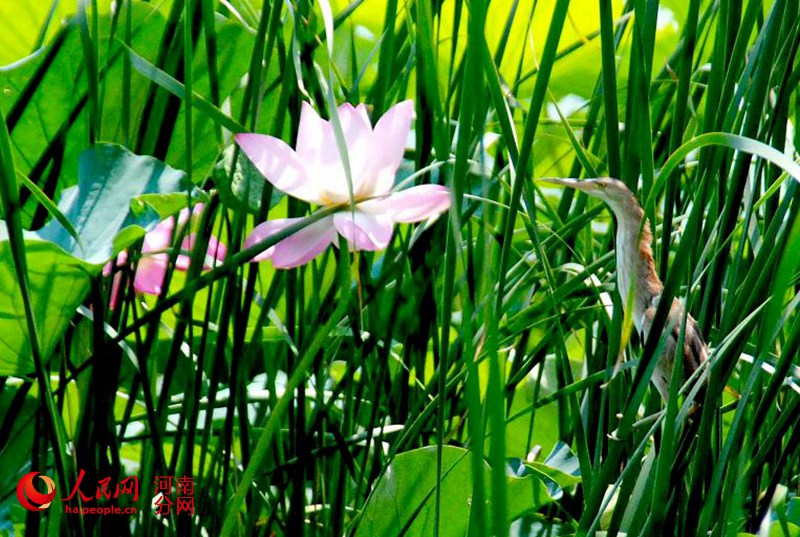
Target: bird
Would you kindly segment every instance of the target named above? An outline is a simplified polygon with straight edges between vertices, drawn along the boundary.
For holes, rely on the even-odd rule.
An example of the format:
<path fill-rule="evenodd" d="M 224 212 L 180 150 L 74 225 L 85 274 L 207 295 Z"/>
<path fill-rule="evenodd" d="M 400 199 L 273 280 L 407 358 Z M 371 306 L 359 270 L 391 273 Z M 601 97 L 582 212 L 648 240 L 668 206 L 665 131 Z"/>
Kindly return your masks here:
<path fill-rule="evenodd" d="M 663 284 L 657 274 L 651 248 L 652 232 L 643 210 L 633 193 L 622 181 L 612 178 L 593 178 L 580 180 L 569 178 L 541 178 L 546 182 L 574 189 L 601 200 L 611 209 L 617 222 L 615 245 L 617 289 L 624 309 L 633 306 L 632 319 L 641 342 L 647 341 L 663 290 Z M 709 351 L 698 324 L 677 298 L 673 298 L 666 325 L 668 332 L 666 343 L 658 356 L 651 380 L 664 400 L 669 400 L 669 388 L 684 315 L 686 319 L 682 351 L 683 379 L 688 378 L 708 360 Z"/>

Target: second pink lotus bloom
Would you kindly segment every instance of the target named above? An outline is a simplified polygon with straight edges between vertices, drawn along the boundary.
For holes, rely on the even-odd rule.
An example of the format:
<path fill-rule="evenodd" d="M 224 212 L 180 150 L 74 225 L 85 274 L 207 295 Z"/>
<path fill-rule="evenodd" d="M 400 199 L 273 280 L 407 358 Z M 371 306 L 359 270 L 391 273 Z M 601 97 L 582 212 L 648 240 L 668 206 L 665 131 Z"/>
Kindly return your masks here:
<path fill-rule="evenodd" d="M 171 217 L 162 221 L 151 231 L 145 234 L 141 251 L 141 257 L 138 262 L 133 282 L 134 290 L 138 293 L 157 295 L 161 294 L 169 263 L 169 255 L 176 229 L 176 217 Z M 218 263 L 224 261 L 227 251 L 225 246 L 214 237 L 210 236 L 203 266 L 204 271 L 210 269 Z M 181 253 L 175 258 L 175 269 L 183 271 L 188 270 L 191 252 L 195 247 L 196 233 L 187 233 L 181 244 Z M 177 217 L 177 225 L 179 229 L 188 224 L 193 219 L 198 218 L 204 209 L 203 203 L 194 206 L 191 212 L 186 208 L 182 209 Z M 119 290 L 120 274 L 116 274 L 112 286 L 110 307 L 115 310 Z M 117 258 L 116 265 L 125 265 L 128 257 L 127 251 L 121 251 Z M 112 267 L 110 261 L 104 268 L 104 275 L 110 275 Z"/>
<path fill-rule="evenodd" d="M 372 128 L 365 105 L 353 106 L 346 102 L 337 111 L 346 144 L 354 207 L 350 208 L 350 189 L 332 123 L 322 119 L 308 103 L 303 103 L 296 150 L 278 138 L 266 135 L 243 133 L 236 135 L 236 141 L 251 161 L 274 187 L 292 196 L 318 206 L 342 208 L 341 210 L 306 227 L 276 244 L 255 257 L 254 261 L 271 259 L 276 268 L 290 268 L 305 264 L 319 255 L 335 240 L 337 233 L 346 239 L 352 250 L 380 250 L 386 248 L 391 240 L 394 224 L 419 222 L 437 216 L 449 208 L 451 201 L 450 189 L 437 185 L 420 185 L 396 192 L 392 191 L 397 170 L 401 163 L 414 112 L 413 101 L 404 101 L 390 108 Z M 245 248 L 260 242 L 303 219 L 299 218 L 285 218 L 266 221 L 255 228 L 245 241 Z"/>

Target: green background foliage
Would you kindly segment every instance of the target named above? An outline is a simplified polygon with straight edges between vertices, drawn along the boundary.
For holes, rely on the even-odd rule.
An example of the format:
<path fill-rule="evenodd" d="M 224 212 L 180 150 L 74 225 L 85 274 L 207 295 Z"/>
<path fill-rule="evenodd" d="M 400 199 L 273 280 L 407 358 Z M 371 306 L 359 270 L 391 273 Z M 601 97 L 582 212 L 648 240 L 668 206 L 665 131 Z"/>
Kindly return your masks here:
<path fill-rule="evenodd" d="M 798 4 L 790 0 L 575 0 L 280 2 L 193 0 L 0 4 L 0 203 L 0 534 L 442 535 L 798 535 L 800 372 L 798 169 Z M 328 117 L 341 102 L 367 103 L 373 124 L 393 103 L 413 98 L 417 114 L 397 181 L 445 184 L 453 191 L 453 208 L 433 223 L 397 226 L 389 248 L 373 253 L 331 248 L 309 265 L 284 272 L 248 259 L 278 240 L 242 252 L 248 230 L 268 218 L 320 216 L 313 208 L 273 190 L 238 153 L 231 134 L 248 130 L 295 141 L 303 101 Z M 653 226 L 656 268 L 665 285 L 661 305 L 681 297 L 712 348 L 701 406 L 690 415 L 685 392 L 663 401 L 648 381 L 664 318 L 646 341 L 630 340 L 615 286 L 614 221 L 603 204 L 535 181 L 545 177 L 617 176 L 635 192 Z M 15 499 L 19 477 L 34 470 L 54 477 L 60 499 L 82 469 L 88 492 L 102 477 L 138 476 L 140 517 L 71 517 L 58 509 L 27 513 Z M 157 296 L 138 294 L 132 285 L 145 231 L 199 199 L 207 203 L 194 225 L 196 246 L 188 272 L 173 270 L 182 237 L 174 238 L 164 292 Z M 152 514 L 153 482 L 157 475 L 193 475 L 197 518 Z M 204 271 L 202 258 L 212 235 L 228 246 L 226 262 Z M 101 268 L 125 248 L 131 261 L 104 275 Z M 121 283 L 116 307 L 110 308 L 113 277 Z"/>

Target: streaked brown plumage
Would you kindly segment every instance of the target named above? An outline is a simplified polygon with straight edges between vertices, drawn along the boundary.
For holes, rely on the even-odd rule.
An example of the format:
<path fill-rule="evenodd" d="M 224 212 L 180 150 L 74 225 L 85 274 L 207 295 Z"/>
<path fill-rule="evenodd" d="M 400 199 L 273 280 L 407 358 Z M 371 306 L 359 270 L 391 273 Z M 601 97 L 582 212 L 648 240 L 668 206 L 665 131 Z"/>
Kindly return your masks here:
<path fill-rule="evenodd" d="M 611 209 L 617 221 L 616 244 L 617 274 L 617 285 L 623 307 L 627 309 L 632 292 L 633 322 L 643 343 L 648 337 L 663 289 L 663 285 L 656 272 L 650 244 L 652 239 L 649 223 L 644 217 L 644 212 L 631 191 L 619 180 L 608 178 L 587 179 L 583 180 L 547 178 L 541 180 L 582 191 L 605 202 Z M 651 380 L 665 400 L 669 397 L 669 387 L 678 341 L 685 311 L 679 300 L 673 299 L 668 316 L 666 327 L 670 332 L 663 351 L 659 357 Z M 695 320 L 687 314 L 682 356 L 684 379 L 696 371 L 708 357 L 708 350 Z"/>

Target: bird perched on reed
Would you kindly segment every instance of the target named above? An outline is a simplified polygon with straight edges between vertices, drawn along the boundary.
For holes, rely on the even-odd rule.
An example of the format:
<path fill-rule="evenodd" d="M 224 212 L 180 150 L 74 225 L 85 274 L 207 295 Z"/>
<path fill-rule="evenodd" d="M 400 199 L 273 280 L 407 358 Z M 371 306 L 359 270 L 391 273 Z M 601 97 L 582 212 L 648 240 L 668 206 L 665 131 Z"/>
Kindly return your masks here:
<path fill-rule="evenodd" d="M 623 307 L 633 306 L 632 316 L 634 324 L 642 342 L 647 340 L 663 289 L 663 285 L 656 272 L 650 244 L 652 236 L 649 224 L 644 217 L 644 212 L 634 195 L 623 182 L 610 178 L 598 178 L 581 180 L 562 178 L 548 178 L 542 180 L 551 183 L 575 189 L 602 200 L 610 207 L 617 221 L 616 242 L 616 263 L 617 285 Z M 679 300 L 673 299 L 668 315 L 666 327 L 669 331 L 666 342 L 658 356 L 652 380 L 664 400 L 668 399 L 670 382 L 685 311 Z M 696 321 L 686 313 L 686 324 L 681 357 L 683 361 L 683 379 L 689 378 L 708 358 L 708 349 Z"/>

